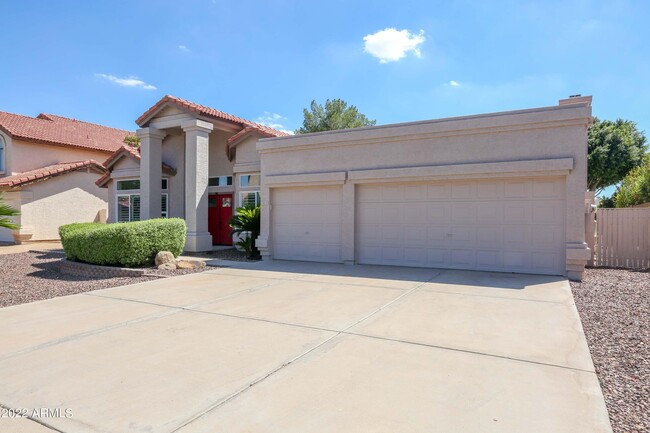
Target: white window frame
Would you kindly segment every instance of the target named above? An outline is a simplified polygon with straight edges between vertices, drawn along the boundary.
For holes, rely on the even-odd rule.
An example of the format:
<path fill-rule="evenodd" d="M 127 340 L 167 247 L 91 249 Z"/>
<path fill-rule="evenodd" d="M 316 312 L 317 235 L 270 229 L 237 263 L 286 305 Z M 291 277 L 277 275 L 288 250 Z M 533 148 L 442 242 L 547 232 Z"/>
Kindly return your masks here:
<path fill-rule="evenodd" d="M 122 179 L 116 179 L 115 190 L 115 222 L 133 222 L 132 210 L 129 214 L 129 221 L 119 221 L 120 214 L 119 213 L 119 198 L 125 196 L 129 196 L 129 201 L 131 204 L 131 196 L 141 196 L 141 189 L 121 190 L 117 190 L 117 182 L 139 180 L 139 178 L 126 178 Z M 161 198 L 161 218 L 169 218 L 169 194 L 163 191 Z M 169 187 L 169 179 L 165 177 L 161 179 L 161 189 L 164 191 L 168 191 Z M 165 183 L 165 187 L 163 187 L 163 182 Z M 139 219 L 135 221 L 141 221 Z"/>
<path fill-rule="evenodd" d="M 261 203 L 261 195 L 259 190 L 248 190 L 244 191 L 240 191 L 239 194 L 239 207 L 243 207 L 244 205 L 244 200 L 243 198 L 244 194 L 256 194 L 256 201 L 255 206 L 259 206 Z"/>
<path fill-rule="evenodd" d="M 215 176 L 210 176 L 209 179 L 222 178 L 222 177 L 229 178 L 231 182 L 229 186 L 227 183 L 227 178 L 226 180 L 226 184 L 224 185 L 209 185 L 210 188 L 222 188 L 233 187 L 234 185 L 234 176 L 232 175 L 219 175 Z"/>
<path fill-rule="evenodd" d="M 4 174 L 5 173 L 6 165 L 6 148 L 7 148 L 5 139 L 1 134 L 0 137 L 0 174 Z"/>
<path fill-rule="evenodd" d="M 239 184 L 240 188 L 259 188 L 261 184 L 261 173 L 244 173 L 239 175 Z M 242 185 L 243 178 L 246 177 L 251 177 L 253 176 L 258 176 L 259 178 L 259 184 L 257 185 L 246 185 Z"/>

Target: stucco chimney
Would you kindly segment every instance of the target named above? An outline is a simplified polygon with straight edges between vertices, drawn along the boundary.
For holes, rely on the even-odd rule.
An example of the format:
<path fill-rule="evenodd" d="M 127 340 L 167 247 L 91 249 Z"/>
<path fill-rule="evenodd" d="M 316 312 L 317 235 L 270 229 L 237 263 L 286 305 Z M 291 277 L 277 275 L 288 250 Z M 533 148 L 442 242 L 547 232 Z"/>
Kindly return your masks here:
<path fill-rule="evenodd" d="M 559 105 L 561 106 L 577 104 L 585 104 L 591 106 L 592 100 L 592 96 L 573 95 L 568 98 L 559 100 Z"/>

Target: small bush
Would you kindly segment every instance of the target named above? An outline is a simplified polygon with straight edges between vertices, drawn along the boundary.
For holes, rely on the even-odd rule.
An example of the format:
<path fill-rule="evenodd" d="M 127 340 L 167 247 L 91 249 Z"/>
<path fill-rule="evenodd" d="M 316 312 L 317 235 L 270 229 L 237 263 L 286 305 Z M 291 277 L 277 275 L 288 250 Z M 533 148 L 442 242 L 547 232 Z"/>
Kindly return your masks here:
<path fill-rule="evenodd" d="M 171 251 L 176 257 L 182 252 L 185 242 L 186 228 L 185 221 L 179 218 L 166 219 L 162 218 L 143 221 L 127 223 L 101 224 L 97 223 L 77 223 L 65 225 L 59 228 L 59 233 L 66 257 L 70 260 L 102 265 L 132 267 L 148 265 L 153 263 L 156 254 L 161 251 Z"/>

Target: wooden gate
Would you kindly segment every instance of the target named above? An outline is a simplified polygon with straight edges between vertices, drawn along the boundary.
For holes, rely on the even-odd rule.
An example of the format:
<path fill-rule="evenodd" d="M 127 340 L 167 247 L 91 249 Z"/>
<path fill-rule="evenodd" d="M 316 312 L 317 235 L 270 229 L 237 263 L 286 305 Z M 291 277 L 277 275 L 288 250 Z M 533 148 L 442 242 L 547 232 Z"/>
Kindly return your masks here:
<path fill-rule="evenodd" d="M 604 267 L 616 267 L 638 269 L 650 268 L 650 208 L 617 208 L 613 209 L 598 209 L 596 215 L 596 232 L 593 265 Z"/>

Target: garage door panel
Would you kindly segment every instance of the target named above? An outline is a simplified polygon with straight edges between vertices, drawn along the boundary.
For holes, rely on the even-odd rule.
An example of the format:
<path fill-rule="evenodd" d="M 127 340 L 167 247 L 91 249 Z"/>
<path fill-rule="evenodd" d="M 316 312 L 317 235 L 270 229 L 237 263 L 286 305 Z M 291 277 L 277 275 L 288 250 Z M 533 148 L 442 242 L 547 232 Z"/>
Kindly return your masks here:
<path fill-rule="evenodd" d="M 451 194 L 451 189 L 449 184 L 434 183 L 427 185 L 427 192 L 426 199 L 429 201 L 440 201 L 440 200 L 444 201 L 449 199 Z"/>
<path fill-rule="evenodd" d="M 337 262 L 341 262 L 341 187 L 309 187 L 307 188 L 275 188 L 271 190 L 271 232 L 273 249 L 272 253 L 274 258 L 280 259 Z"/>
<path fill-rule="evenodd" d="M 414 184 L 357 185 L 357 261 L 361 263 L 504 271 L 532 273 L 563 274 L 564 270 L 565 227 L 565 198 L 564 177 L 531 179 L 492 179 L 469 181 L 425 182 Z M 414 194 L 426 190 L 426 196 L 414 202 Z M 399 190 L 403 196 L 399 198 Z"/>

